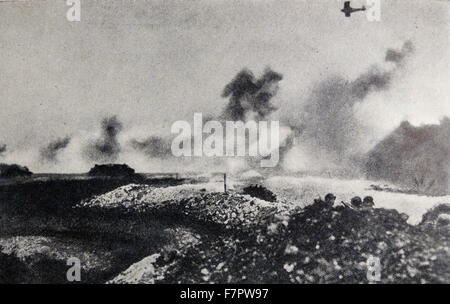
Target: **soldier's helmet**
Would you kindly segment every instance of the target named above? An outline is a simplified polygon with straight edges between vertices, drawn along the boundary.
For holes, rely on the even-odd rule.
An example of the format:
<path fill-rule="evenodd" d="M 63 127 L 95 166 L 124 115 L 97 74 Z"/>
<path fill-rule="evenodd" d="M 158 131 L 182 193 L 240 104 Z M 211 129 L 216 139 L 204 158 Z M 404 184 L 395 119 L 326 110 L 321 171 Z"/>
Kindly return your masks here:
<path fill-rule="evenodd" d="M 325 200 L 335 200 L 336 199 L 336 195 L 335 197 L 332 193 L 329 193 L 325 196 Z"/>
<path fill-rule="evenodd" d="M 373 197 L 369 196 L 365 196 L 367 197 L 364 197 L 363 201 L 363 205 L 367 207 L 373 207 L 374 205 Z"/>
<path fill-rule="evenodd" d="M 332 194 L 332 193 L 328 193 L 325 197 L 325 201 L 328 202 L 334 202 L 336 198 L 337 197 Z"/>
<path fill-rule="evenodd" d="M 354 197 L 351 200 L 351 205 L 358 208 L 362 206 L 362 201 L 360 197 L 358 196 Z"/>

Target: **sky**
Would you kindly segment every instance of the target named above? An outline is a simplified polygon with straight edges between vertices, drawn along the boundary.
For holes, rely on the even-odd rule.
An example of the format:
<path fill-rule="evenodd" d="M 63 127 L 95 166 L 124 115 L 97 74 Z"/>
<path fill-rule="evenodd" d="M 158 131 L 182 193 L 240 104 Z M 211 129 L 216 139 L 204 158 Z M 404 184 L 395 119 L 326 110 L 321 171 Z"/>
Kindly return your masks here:
<path fill-rule="evenodd" d="M 81 0 L 81 22 L 70 22 L 65 18 L 68 7 L 65 0 L 0 1 L 0 143 L 9 147 L 2 161 L 16 161 L 38 171 L 52 170 L 40 163 L 35 156 L 37 150 L 58 138 L 71 136 L 80 142 L 98 133 L 100 121 L 107 116 L 116 115 L 123 124 L 124 133 L 137 136 L 168 135 L 173 121 L 192 120 L 194 111 L 218 116 L 228 102 L 221 95 L 223 88 L 244 66 L 259 75 L 267 66 L 284 76 L 275 100 L 279 110 L 273 115 L 295 119 L 301 116 L 301 108 L 316 83 L 331 75 L 338 75 L 350 80 L 383 60 L 387 48 L 400 48 L 407 39 L 414 44 L 415 52 L 389 90 L 371 95 L 356 110 L 360 119 L 373 128 L 374 138 L 381 138 L 406 118 L 416 125 L 438 122 L 445 115 L 450 115 L 450 102 L 449 1 L 381 0 L 381 21 L 369 23 L 364 12 L 354 13 L 351 18 L 345 18 L 340 11 L 344 1 L 264 0 L 187 0 L 183 1 L 117 0 Z M 80 162 L 75 162 L 67 171 L 86 170 Z M 352 1 L 352 6 L 358 7 L 366 1 Z"/>

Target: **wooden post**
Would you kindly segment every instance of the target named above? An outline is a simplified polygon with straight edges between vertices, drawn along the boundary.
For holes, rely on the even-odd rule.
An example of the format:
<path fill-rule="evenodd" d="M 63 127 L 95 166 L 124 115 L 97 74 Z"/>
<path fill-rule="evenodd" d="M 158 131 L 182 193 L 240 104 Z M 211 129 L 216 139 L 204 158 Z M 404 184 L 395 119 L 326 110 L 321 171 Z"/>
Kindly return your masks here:
<path fill-rule="evenodd" d="M 226 173 L 224 173 L 224 193 L 227 193 L 227 189 L 226 178 Z"/>

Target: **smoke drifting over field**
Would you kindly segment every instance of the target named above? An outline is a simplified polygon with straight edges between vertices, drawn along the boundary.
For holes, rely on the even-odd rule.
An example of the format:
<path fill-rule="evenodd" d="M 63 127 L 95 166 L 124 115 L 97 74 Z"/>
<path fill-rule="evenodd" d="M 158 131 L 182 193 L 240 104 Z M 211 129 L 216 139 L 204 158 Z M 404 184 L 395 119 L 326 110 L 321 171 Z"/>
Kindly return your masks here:
<path fill-rule="evenodd" d="M 56 140 L 50 143 L 45 147 L 40 150 L 40 157 L 41 161 L 54 163 L 58 161 L 57 157 L 59 153 L 63 151 L 69 145 L 71 138 L 69 137 L 65 137 Z"/>
<path fill-rule="evenodd" d="M 355 167 L 360 171 L 365 171 L 366 153 L 369 148 L 365 144 L 372 131 L 356 114 L 355 107 L 365 103 L 372 94 L 388 91 L 409 57 L 414 51 L 413 44 L 407 40 L 400 49 L 387 49 L 382 62 L 377 65 L 373 65 L 353 80 L 349 80 L 339 75 L 329 76 L 315 84 L 307 97 L 296 104 L 291 112 L 301 114 L 292 119 L 280 118 L 281 135 L 280 140 L 280 165 L 277 170 L 305 170 L 322 171 L 330 169 Z M 171 151 L 172 134 L 167 133 L 160 135 L 152 134 L 150 126 L 122 122 L 117 116 L 109 116 L 100 120 L 100 129 L 98 134 L 75 132 L 73 136 L 62 138 L 52 142 L 38 152 L 38 158 L 45 164 L 52 165 L 41 170 L 64 172 L 69 168 L 86 172 L 93 163 L 126 162 L 140 172 L 163 171 L 238 171 L 259 167 L 259 161 L 248 158 L 235 159 L 219 158 L 174 158 Z M 222 121 L 227 120 L 240 121 L 272 119 L 272 114 L 281 106 L 273 102 L 283 78 L 282 74 L 267 68 L 259 78 L 248 69 L 242 69 L 225 87 L 221 95 L 226 101 L 224 110 L 214 115 L 203 113 L 204 121 L 213 119 Z M 392 162 L 401 162 L 402 155 L 393 156 Z M 6 145 L 0 145 L 0 157 L 6 150 Z M 300 169 L 297 164 L 305 164 Z M 159 124 L 156 120 L 151 124 Z"/>
<path fill-rule="evenodd" d="M 366 166 L 366 171 L 369 178 L 377 180 L 381 179 L 402 185 L 419 193 L 438 195 L 443 195 L 447 193 L 448 189 L 450 174 L 450 120 L 447 116 L 437 125 L 425 125 L 418 127 L 412 126 L 409 122 L 405 121 L 395 130 L 388 136 L 374 147 L 368 154 Z"/>
<path fill-rule="evenodd" d="M 89 160 L 102 163 L 109 162 L 113 162 L 117 160 L 121 151 L 121 147 L 117 138 L 119 134 L 122 130 L 123 126 L 116 116 L 112 116 L 103 119 L 101 123 L 101 136 L 96 140 L 88 144 L 85 149 L 85 155 L 87 158 Z"/>
<path fill-rule="evenodd" d="M 362 152 L 364 139 L 370 132 L 362 121 L 358 119 L 355 113 L 355 105 L 363 103 L 368 95 L 375 92 L 388 90 L 397 71 L 403 64 L 409 55 L 413 53 L 413 44 L 408 40 L 400 50 L 388 49 L 385 56 L 385 63 L 394 63 L 393 67 L 377 65 L 372 67 L 351 82 L 340 76 L 331 76 L 316 84 L 311 93 L 302 107 L 303 118 L 294 126 L 296 130 L 301 130 L 300 143 L 308 146 L 310 153 L 322 155 L 327 161 L 338 163 L 349 160 Z"/>
<path fill-rule="evenodd" d="M 134 139 L 130 140 L 130 145 L 137 151 L 144 153 L 147 157 L 152 158 L 156 158 L 165 159 L 171 157 L 171 143 L 169 139 L 165 139 L 161 137 L 155 136 L 151 136 L 146 139 L 141 141 Z"/>

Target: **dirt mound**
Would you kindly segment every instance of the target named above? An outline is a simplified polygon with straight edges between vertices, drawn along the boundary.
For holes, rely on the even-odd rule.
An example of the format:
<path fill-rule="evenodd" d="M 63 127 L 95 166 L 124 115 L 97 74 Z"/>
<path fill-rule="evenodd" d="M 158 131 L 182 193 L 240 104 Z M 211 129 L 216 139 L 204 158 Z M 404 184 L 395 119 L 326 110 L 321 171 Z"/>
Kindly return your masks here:
<path fill-rule="evenodd" d="M 152 284 L 159 280 L 163 280 L 164 267 L 158 267 L 155 261 L 159 260 L 159 263 L 170 263 L 179 256 L 184 249 L 185 248 L 199 244 L 201 236 L 187 229 L 181 228 L 171 229 L 171 243 L 162 247 L 160 253 L 154 254 L 147 257 L 132 265 L 124 271 L 111 280 L 106 283 L 111 284 L 136 284 L 144 282 Z"/>
<path fill-rule="evenodd" d="M 439 204 L 433 208 L 423 215 L 420 225 L 422 227 L 428 231 L 434 231 L 441 234 L 445 237 L 450 238 L 450 204 Z"/>
<path fill-rule="evenodd" d="M 150 284 L 155 284 L 155 279 L 159 278 L 156 275 L 154 263 L 155 263 L 157 258 L 159 258 L 160 254 L 156 254 L 149 256 L 138 262 L 132 265 L 126 270 L 110 281 L 106 283 L 113 284 L 137 284 L 144 281 Z"/>
<path fill-rule="evenodd" d="M 124 164 L 105 164 L 101 165 L 96 165 L 92 168 L 90 170 L 87 175 L 94 176 L 103 176 L 114 177 L 127 176 L 131 176 L 135 175 L 135 170 L 129 167 L 128 165 Z"/>
<path fill-rule="evenodd" d="M 263 200 L 271 202 L 275 202 L 277 199 L 276 195 L 273 192 L 261 185 L 251 185 L 249 186 L 248 186 L 243 189 L 243 193 Z"/>
<path fill-rule="evenodd" d="M 2 163 L 1 165 L 0 163 L 0 178 L 10 178 L 27 176 L 31 176 L 33 173 L 26 167 L 21 166 L 16 164 L 6 164 Z"/>
<path fill-rule="evenodd" d="M 56 238 L 36 236 L 22 236 L 14 237 L 0 238 L 0 265 L 13 263 L 4 269 L 0 268 L 0 282 L 9 283 L 69 283 L 66 277 L 67 270 L 71 267 L 67 265 L 68 258 L 75 257 L 80 258 L 82 277 L 82 282 L 88 283 L 97 281 L 102 279 L 102 272 L 111 267 L 108 261 L 111 257 L 105 253 L 99 252 L 94 253 L 86 252 L 82 245 L 78 246 L 71 241 L 64 241 Z"/>
<path fill-rule="evenodd" d="M 198 188 L 183 185 L 163 188 L 156 188 L 146 185 L 131 184 L 82 202 L 75 208 L 98 208 L 121 209 L 125 212 L 133 212 L 154 214 L 169 215 L 175 218 L 181 218 L 188 222 L 190 221 L 219 226 L 223 228 L 240 230 L 251 229 L 265 222 L 268 217 L 281 216 L 293 208 L 286 204 L 266 201 L 246 195 L 234 193 L 207 193 Z"/>
<path fill-rule="evenodd" d="M 251 226 L 244 233 L 240 227 L 232 225 L 230 232 L 217 237 L 202 234 L 201 241 L 183 248 L 169 261 L 159 258 L 152 262 L 152 271 L 151 280 L 146 280 L 144 275 L 140 275 L 139 283 L 339 283 L 367 283 L 371 259 L 380 259 L 380 283 L 450 283 L 450 240 L 408 224 L 404 215 L 392 210 L 379 209 L 355 210 L 341 206 L 325 208 L 323 203 L 317 202 L 301 210 L 293 209 L 283 213 L 272 212 L 267 216 L 253 217 Z M 206 215 L 210 207 L 208 199 L 202 199 L 191 205 L 185 204 L 186 214 L 196 216 L 201 209 Z M 245 200 L 234 200 L 234 208 L 245 208 Z M 213 218 L 217 221 L 224 222 L 221 218 L 210 214 L 207 218 Z M 227 211 L 223 216 L 231 216 Z M 164 249 L 159 254 L 164 255 Z"/>
<path fill-rule="evenodd" d="M 158 189 L 141 185 L 128 185 L 86 202 L 80 208 L 112 208 L 128 212 L 135 211 L 142 213 L 170 215 L 170 219 L 183 218 L 185 222 L 199 223 L 203 226 L 214 225 L 219 229 L 213 234 L 203 232 L 196 242 L 185 244 L 176 250 L 161 249 L 150 263 L 145 259 L 121 277 L 122 283 L 131 277 L 133 283 L 343 283 L 355 283 L 368 282 L 368 274 L 371 259 L 380 259 L 380 283 L 450 283 L 450 238 L 444 237 L 435 231 L 407 224 L 405 215 L 394 210 L 376 209 L 353 209 L 342 206 L 332 207 L 318 200 L 313 204 L 302 209 L 294 208 L 286 204 L 269 202 L 234 193 L 207 193 L 183 186 Z M 146 275 L 144 269 L 151 269 L 151 275 Z"/>
<path fill-rule="evenodd" d="M 358 211 L 343 207 L 324 209 L 314 203 L 301 212 L 291 215 L 286 226 L 276 221 L 268 224 L 265 231 L 247 235 L 237 234 L 218 239 L 206 239 L 200 244 L 189 248 L 165 269 L 164 278 L 161 282 L 170 283 L 178 282 L 189 283 L 207 282 L 220 283 L 368 283 L 369 260 L 373 258 L 380 258 L 380 279 L 382 283 L 437 283 L 450 282 L 450 253 L 449 240 L 443 241 L 408 224 L 402 215 L 395 211 L 380 209 Z M 198 268 L 198 272 L 191 271 Z"/>

